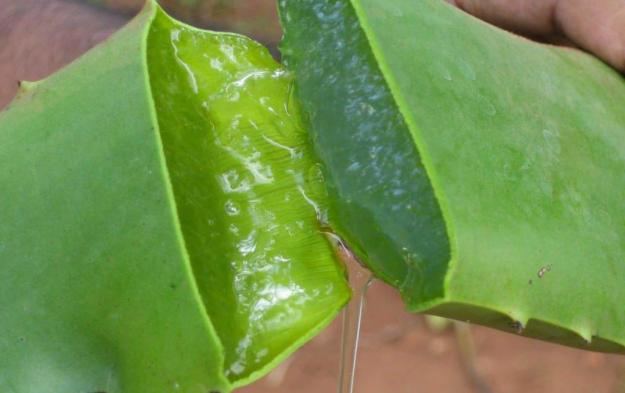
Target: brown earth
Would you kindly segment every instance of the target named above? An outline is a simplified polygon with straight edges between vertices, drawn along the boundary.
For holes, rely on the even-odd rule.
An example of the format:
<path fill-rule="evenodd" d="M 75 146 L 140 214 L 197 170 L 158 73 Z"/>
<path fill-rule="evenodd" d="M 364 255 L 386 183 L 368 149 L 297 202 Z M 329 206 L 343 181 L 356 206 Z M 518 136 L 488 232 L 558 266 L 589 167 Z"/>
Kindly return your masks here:
<path fill-rule="evenodd" d="M 422 317 L 405 313 L 395 291 L 377 282 L 370 291 L 364 325 L 357 378 L 357 393 L 481 393 L 465 371 L 453 330 L 436 333 L 427 327 Z M 60 0 L 0 0 L 0 109 L 8 103 L 16 90 L 18 80 L 34 80 L 42 78 L 66 64 L 102 40 L 126 22 L 128 15 L 111 13 L 75 2 Z M 536 341 L 479 327 L 471 327 L 476 350 L 475 365 L 494 393 L 625 393 L 625 357 L 586 352 Z M 336 391 L 339 348 L 339 324 L 335 322 L 269 375 L 248 388 L 241 389 L 241 393 L 315 393 Z M 253 18 L 257 10 L 269 10 L 273 5 L 271 0 L 232 3 L 242 5 L 233 11 L 240 19 Z M 275 41 L 275 22 L 268 31 Z"/>
<path fill-rule="evenodd" d="M 424 322 L 423 317 L 406 313 L 395 290 L 380 283 L 375 283 L 368 294 L 357 373 L 356 393 L 488 393 L 487 389 L 479 389 L 467 374 L 453 330 L 449 328 L 442 332 L 434 332 Z M 473 325 L 471 329 L 476 350 L 475 367 L 494 393 L 625 393 L 625 357 L 601 354 L 573 349 L 516 336 Z M 296 392 L 303 393 L 336 392 L 340 342 L 340 317 L 329 328 L 306 345 L 271 374 L 250 387 L 241 390 L 242 393 Z"/>
<path fill-rule="evenodd" d="M 251 36 L 273 48 L 281 37 L 281 31 L 277 23 L 277 8 L 274 1 L 260 0 L 159 0 L 160 4 L 172 15 L 191 24 L 196 26 L 219 31 L 223 30 L 232 31 Z M 139 11 L 145 0 L 90 0 L 103 7 L 124 14 L 132 14 Z M 89 0 L 74 0 L 84 2 Z"/>

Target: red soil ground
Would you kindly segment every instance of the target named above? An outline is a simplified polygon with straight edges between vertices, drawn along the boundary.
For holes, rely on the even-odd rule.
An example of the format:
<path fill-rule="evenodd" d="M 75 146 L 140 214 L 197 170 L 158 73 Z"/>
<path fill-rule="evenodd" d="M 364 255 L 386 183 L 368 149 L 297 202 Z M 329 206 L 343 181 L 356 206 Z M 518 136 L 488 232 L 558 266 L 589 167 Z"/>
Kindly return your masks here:
<path fill-rule="evenodd" d="M 463 367 L 456 340 L 452 330 L 436 333 L 427 328 L 422 317 L 405 313 L 396 292 L 377 282 L 369 292 L 357 378 L 357 393 L 481 393 L 471 381 Z M 0 108 L 4 107 L 15 93 L 18 80 L 34 80 L 42 78 L 63 66 L 102 40 L 126 22 L 128 15 L 111 13 L 73 2 L 61 0 L 0 0 Z M 625 393 L 625 357 L 585 352 L 536 341 L 479 327 L 472 327 L 476 351 L 475 365 L 495 393 Z M 337 368 L 339 351 L 339 323 L 335 323 L 305 346 L 271 374 L 250 387 L 239 390 L 243 393 L 315 393 L 336 391 Z M 232 11 L 242 20 L 271 7 L 270 1 L 249 1 L 241 9 Z M 264 41 L 276 40 L 276 28 L 274 23 Z"/>

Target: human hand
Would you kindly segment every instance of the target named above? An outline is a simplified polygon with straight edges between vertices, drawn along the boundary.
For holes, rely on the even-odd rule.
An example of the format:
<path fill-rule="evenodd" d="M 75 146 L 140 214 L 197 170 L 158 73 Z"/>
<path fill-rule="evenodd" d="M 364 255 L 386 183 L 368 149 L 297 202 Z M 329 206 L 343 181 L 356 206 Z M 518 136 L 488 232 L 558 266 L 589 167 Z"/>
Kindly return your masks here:
<path fill-rule="evenodd" d="M 528 36 L 546 39 L 563 38 L 573 44 L 594 54 L 620 71 L 625 71 L 625 0 L 446 0 L 461 9 L 479 18 L 508 30 Z"/>

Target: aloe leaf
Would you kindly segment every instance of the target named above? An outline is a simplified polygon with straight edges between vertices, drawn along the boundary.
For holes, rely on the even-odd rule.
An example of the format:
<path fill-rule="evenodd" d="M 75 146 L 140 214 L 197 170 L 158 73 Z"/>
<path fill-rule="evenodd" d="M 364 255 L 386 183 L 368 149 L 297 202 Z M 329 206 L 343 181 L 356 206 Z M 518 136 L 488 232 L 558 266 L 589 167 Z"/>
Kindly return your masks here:
<path fill-rule="evenodd" d="M 325 166 L 332 208 L 330 222 L 377 275 L 400 290 L 409 309 L 473 322 L 549 341 L 597 351 L 625 352 L 625 311 L 621 301 L 625 296 L 625 177 L 625 110 L 625 82 L 619 74 L 589 55 L 576 50 L 538 44 L 487 25 L 441 1 L 377 0 L 280 0 L 279 5 L 285 37 L 282 47 L 285 64 L 297 74 L 296 92 L 309 119 L 316 150 Z"/>
<path fill-rule="evenodd" d="M 0 392 L 225 392 L 259 377 L 328 323 L 349 297 L 342 267 L 335 261 L 333 249 L 318 228 L 317 219 L 325 204 L 324 184 L 291 95 L 293 80 L 259 44 L 241 36 L 196 30 L 171 19 L 150 2 L 140 15 L 123 29 L 65 69 L 42 81 L 24 84 L 16 100 L 0 116 L 0 364 Z"/>
<path fill-rule="evenodd" d="M 194 29 L 166 18 L 161 11 L 152 25 L 148 42 L 148 62 L 158 117 L 185 241 L 206 308 L 226 350 L 226 375 L 238 385 L 258 377 L 279 359 L 328 323 L 347 300 L 349 293 L 340 266 L 335 262 L 333 251 L 321 232 L 317 216 L 325 210 L 325 186 L 305 130 L 301 123 L 298 105 L 292 96 L 293 77 L 276 63 L 265 48 L 250 39 L 234 34 L 220 34 Z"/>

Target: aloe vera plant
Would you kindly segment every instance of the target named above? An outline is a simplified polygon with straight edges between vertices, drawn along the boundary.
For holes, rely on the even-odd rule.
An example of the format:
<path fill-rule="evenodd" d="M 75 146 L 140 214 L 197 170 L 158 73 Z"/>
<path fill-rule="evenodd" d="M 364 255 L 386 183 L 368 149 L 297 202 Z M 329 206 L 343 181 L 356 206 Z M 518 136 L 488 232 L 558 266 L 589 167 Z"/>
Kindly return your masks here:
<path fill-rule="evenodd" d="M 625 239 L 624 183 L 625 83 L 616 72 L 582 52 L 535 44 L 484 24 L 436 0 L 281 0 L 279 4 L 285 38 L 282 48 L 287 69 L 277 64 L 262 46 L 240 35 L 200 31 L 169 18 L 152 1 L 127 27 L 65 69 L 43 81 L 23 84 L 18 97 L 0 117 L 0 353 L 0 390 L 11 392 L 226 392 L 257 379 L 330 322 L 349 297 L 343 270 L 323 232 L 336 231 L 376 276 L 399 289 L 409 309 L 460 319 L 559 343 L 599 351 L 624 352 Z"/>

